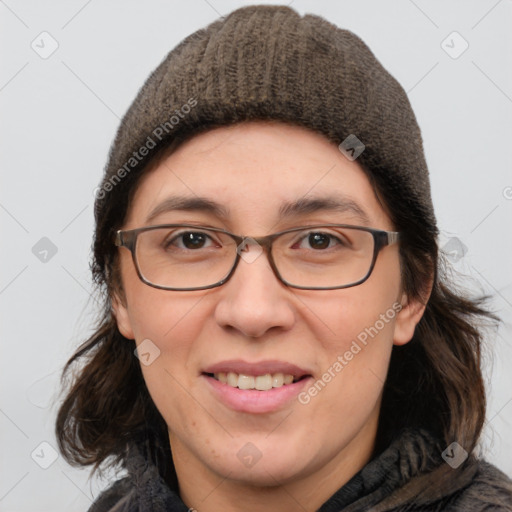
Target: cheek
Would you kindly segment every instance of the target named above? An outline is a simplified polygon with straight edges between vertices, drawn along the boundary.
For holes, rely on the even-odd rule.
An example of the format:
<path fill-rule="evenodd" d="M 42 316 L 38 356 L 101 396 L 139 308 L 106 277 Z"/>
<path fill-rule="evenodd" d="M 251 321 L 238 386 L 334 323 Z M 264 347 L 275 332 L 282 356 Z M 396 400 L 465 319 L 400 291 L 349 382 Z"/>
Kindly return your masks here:
<path fill-rule="evenodd" d="M 200 328 L 200 323 L 188 321 L 201 309 L 199 305 L 205 295 L 205 291 L 191 292 L 176 292 L 158 289 L 147 285 L 140 280 L 130 259 L 127 255 L 121 259 L 121 270 L 123 278 L 123 284 L 127 301 L 127 310 L 130 323 L 137 345 L 144 339 L 149 339 L 158 345 L 160 351 L 166 351 L 170 340 L 175 343 L 185 344 L 186 340 L 192 338 Z"/>
<path fill-rule="evenodd" d="M 371 303 L 367 300 L 358 300 L 353 296 L 350 301 L 342 301 L 335 314 L 331 306 L 332 316 L 330 320 L 324 320 L 331 325 L 331 336 L 322 339 L 324 358 L 323 364 L 324 376 L 329 379 L 325 372 L 342 376 L 343 388 L 346 391 L 359 389 L 361 392 L 369 381 L 380 384 L 384 382 L 390 355 L 393 344 L 393 337 L 397 306 L 392 297 L 387 297 Z"/>
<path fill-rule="evenodd" d="M 332 316 L 331 323 L 334 334 L 322 340 L 321 376 L 299 395 L 300 413 L 304 419 L 303 423 L 308 426 L 308 419 L 314 418 L 310 434 L 322 438 L 321 446 L 316 448 L 324 455 L 339 450 L 357 436 L 367 423 L 377 421 L 382 390 L 385 382 L 393 343 L 393 330 L 396 313 L 392 306 L 392 300 L 370 307 L 367 301 L 360 301 L 353 298 L 349 301 L 343 301 L 344 310 Z M 382 321 L 380 314 L 389 315 Z"/>
<path fill-rule="evenodd" d="M 201 352 L 196 341 L 200 338 L 209 316 L 207 300 L 204 296 L 205 292 L 186 293 L 186 297 L 181 293 L 154 289 L 143 285 L 148 290 L 139 289 L 137 294 L 131 294 L 132 300 L 129 305 L 130 315 L 138 349 L 142 372 L 148 391 L 167 424 L 186 432 L 188 428 L 195 431 L 196 416 L 202 416 L 195 406 L 195 402 L 191 399 L 197 379 L 197 353 Z M 144 358 L 149 353 L 150 365 Z"/>
<path fill-rule="evenodd" d="M 352 342 L 358 340 L 364 345 L 365 341 L 376 339 L 392 340 L 395 320 L 399 306 L 397 302 L 400 296 L 400 278 L 398 265 L 382 268 L 382 272 L 374 272 L 368 281 L 358 286 L 346 289 L 332 291 L 323 296 L 317 295 L 304 296 L 302 300 L 310 312 L 309 326 L 315 325 L 317 339 L 322 340 L 325 350 L 330 353 L 335 352 L 340 353 L 350 349 Z"/>
<path fill-rule="evenodd" d="M 382 271 L 373 273 L 371 279 L 359 286 L 337 292 L 325 297 L 323 301 L 313 297 L 304 300 L 311 313 L 309 327 L 315 325 L 315 339 L 320 340 L 322 357 L 320 363 L 322 374 L 316 390 L 310 389 L 312 394 L 325 393 L 324 403 L 343 403 L 344 414 L 353 412 L 364 403 L 371 407 L 378 399 L 386 378 L 393 342 L 394 329 L 397 315 L 401 306 L 397 299 L 400 294 L 400 278 L 398 265 L 382 266 Z"/>
<path fill-rule="evenodd" d="M 144 285 L 147 290 L 142 289 L 136 294 L 132 294 L 132 299 L 129 305 L 129 313 L 137 344 L 145 339 L 149 339 L 158 346 L 162 356 L 165 356 L 166 363 L 172 362 L 173 364 L 191 352 L 194 340 L 198 338 L 208 317 L 208 313 L 205 309 L 204 292 L 196 292 L 192 296 L 191 292 L 187 292 L 186 297 L 178 292 L 153 289 Z"/>
<path fill-rule="evenodd" d="M 142 283 L 136 274 L 128 269 L 125 274 L 124 285 L 126 292 L 128 314 L 136 343 L 142 371 L 149 391 L 157 405 L 174 399 L 169 394 L 169 389 L 179 390 L 179 384 L 188 387 L 195 376 L 188 370 L 194 358 L 195 340 L 197 341 L 210 315 L 207 296 L 209 291 L 187 292 L 183 293 L 157 289 Z"/>

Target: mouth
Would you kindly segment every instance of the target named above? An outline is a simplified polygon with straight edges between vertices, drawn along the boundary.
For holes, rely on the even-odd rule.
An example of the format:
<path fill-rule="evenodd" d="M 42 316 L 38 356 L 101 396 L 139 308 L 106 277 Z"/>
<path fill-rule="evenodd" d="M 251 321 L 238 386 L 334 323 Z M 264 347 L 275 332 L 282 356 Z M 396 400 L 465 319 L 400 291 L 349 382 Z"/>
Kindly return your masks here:
<path fill-rule="evenodd" d="M 240 360 L 232 360 L 217 363 L 206 368 L 201 374 L 214 397 L 229 408 L 238 412 L 253 413 L 269 413 L 290 405 L 304 387 L 313 380 L 312 371 L 307 370 L 290 363 L 279 361 L 265 361 L 254 363 L 250 363 Z"/>
<path fill-rule="evenodd" d="M 297 377 L 291 374 L 287 374 L 280 372 L 272 374 L 268 373 L 261 375 L 247 375 L 242 373 L 228 372 L 217 372 L 215 373 L 205 373 L 203 374 L 231 387 L 246 390 L 268 391 L 274 388 L 280 388 L 300 381 L 310 376 L 304 375 Z"/>

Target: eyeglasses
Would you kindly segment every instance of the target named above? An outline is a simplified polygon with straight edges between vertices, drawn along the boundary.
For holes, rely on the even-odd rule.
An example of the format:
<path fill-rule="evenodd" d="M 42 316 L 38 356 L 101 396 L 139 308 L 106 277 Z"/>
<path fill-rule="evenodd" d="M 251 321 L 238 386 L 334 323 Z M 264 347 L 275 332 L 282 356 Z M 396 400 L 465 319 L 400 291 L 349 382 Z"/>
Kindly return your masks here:
<path fill-rule="evenodd" d="M 202 290 L 221 286 L 231 278 L 241 258 L 250 263 L 266 250 L 271 268 L 278 279 L 289 287 L 311 290 L 326 290 L 352 287 L 361 284 L 369 278 L 381 248 L 398 242 L 400 233 L 364 227 L 341 224 L 324 224 L 297 227 L 262 237 L 253 238 L 236 235 L 220 228 L 206 227 L 190 224 L 166 224 L 116 232 L 115 245 L 130 250 L 139 278 L 148 285 L 160 289 L 180 291 Z M 249 245 L 255 245 L 256 252 L 247 252 Z"/>

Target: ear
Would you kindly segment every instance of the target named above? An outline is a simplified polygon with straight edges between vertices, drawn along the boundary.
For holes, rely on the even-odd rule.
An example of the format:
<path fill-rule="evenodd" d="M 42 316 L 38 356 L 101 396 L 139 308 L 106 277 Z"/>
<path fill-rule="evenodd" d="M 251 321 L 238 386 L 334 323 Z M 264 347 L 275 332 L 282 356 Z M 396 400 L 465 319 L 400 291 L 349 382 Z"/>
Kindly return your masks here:
<path fill-rule="evenodd" d="M 134 333 L 131 324 L 127 307 L 123 300 L 119 296 L 117 292 L 114 292 L 112 296 L 112 307 L 113 311 L 117 324 L 119 330 L 124 337 L 128 339 L 135 339 Z"/>
<path fill-rule="evenodd" d="M 393 339 L 394 345 L 404 345 L 412 339 L 416 326 L 423 316 L 432 288 L 432 283 L 429 283 L 428 289 L 424 300 L 420 298 L 410 299 L 404 292 L 401 299 L 402 308 L 397 315 L 396 319 Z"/>

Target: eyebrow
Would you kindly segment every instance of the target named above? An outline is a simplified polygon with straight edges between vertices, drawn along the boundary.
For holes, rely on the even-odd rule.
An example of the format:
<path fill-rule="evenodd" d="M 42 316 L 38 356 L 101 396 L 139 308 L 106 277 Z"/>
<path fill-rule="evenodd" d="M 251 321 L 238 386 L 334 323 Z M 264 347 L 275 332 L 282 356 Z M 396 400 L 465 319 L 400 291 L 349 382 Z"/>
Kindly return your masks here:
<path fill-rule="evenodd" d="M 351 199 L 345 196 L 338 195 L 334 197 L 304 198 L 304 197 L 292 202 L 284 203 L 279 210 L 279 216 L 284 219 L 297 216 L 324 211 L 331 211 L 339 213 L 351 213 L 357 217 L 366 224 L 370 223 L 369 217 L 360 205 Z"/>
<path fill-rule="evenodd" d="M 176 210 L 204 212 L 212 214 L 220 218 L 225 219 L 229 217 L 229 210 L 223 206 L 216 202 L 207 198 L 198 196 L 194 197 L 186 196 L 172 196 L 169 197 L 159 204 L 151 211 L 146 220 L 147 223 L 151 222 L 154 218 L 163 213 Z"/>
<path fill-rule="evenodd" d="M 280 219 L 287 219 L 317 212 L 324 211 L 331 211 L 339 213 L 350 213 L 356 216 L 365 224 L 370 224 L 369 217 L 362 207 L 358 205 L 355 201 L 346 196 L 340 195 L 332 197 L 306 198 L 304 197 L 294 201 L 283 203 L 279 209 L 278 215 Z M 222 205 L 208 198 L 197 196 L 193 197 L 187 196 L 171 196 L 166 199 L 155 207 L 150 213 L 145 222 L 149 223 L 160 214 L 176 210 L 185 211 L 203 212 L 212 214 L 217 217 L 224 220 L 228 219 L 230 214 L 229 209 Z"/>

